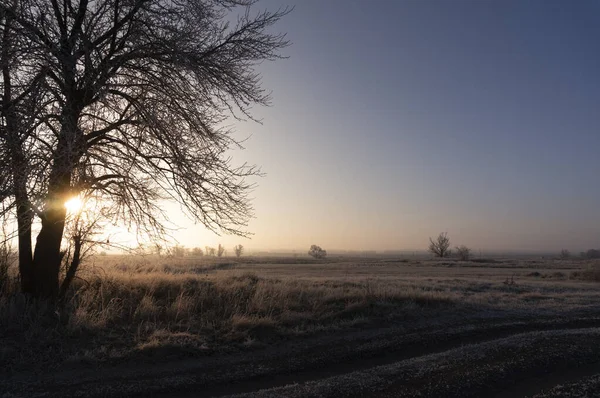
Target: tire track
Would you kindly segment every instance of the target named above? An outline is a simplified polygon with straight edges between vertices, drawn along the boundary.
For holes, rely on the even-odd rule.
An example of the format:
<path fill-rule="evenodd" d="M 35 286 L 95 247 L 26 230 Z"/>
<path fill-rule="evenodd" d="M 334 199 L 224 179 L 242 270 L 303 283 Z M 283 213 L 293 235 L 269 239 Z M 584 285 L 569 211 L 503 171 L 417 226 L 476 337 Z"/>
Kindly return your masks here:
<path fill-rule="evenodd" d="M 317 368 L 307 368 L 287 373 L 259 375 L 248 379 L 202 389 L 204 397 L 220 397 L 237 394 L 245 394 L 295 384 L 301 384 L 343 375 L 358 371 L 391 364 L 406 360 L 443 352 L 463 346 L 484 343 L 532 332 L 571 330 L 587 328 L 591 329 L 600 327 L 600 319 L 592 318 L 554 323 L 540 323 L 513 325 L 504 325 L 467 331 L 453 334 L 442 330 L 416 335 L 414 339 L 402 342 L 391 342 L 378 350 L 360 353 L 356 356 L 342 359 Z M 171 390 L 165 395 L 153 395 L 159 397 L 197 397 L 198 390 L 188 390 L 189 386 L 184 390 Z"/>
<path fill-rule="evenodd" d="M 485 344 L 529 333 L 600 328 L 600 318 L 579 318 L 577 319 L 526 323 L 518 322 L 468 324 L 449 329 L 448 328 L 404 334 L 401 330 L 389 330 L 383 333 L 361 334 L 351 338 L 340 338 L 327 344 L 308 347 L 298 347 L 276 355 L 271 351 L 250 353 L 230 362 L 221 358 L 205 358 L 155 365 L 141 364 L 140 368 L 127 368 L 122 366 L 114 369 L 101 369 L 84 373 L 70 372 L 60 375 L 49 375 L 35 383 L 23 380 L 19 388 L 10 390 L 11 397 L 32 396 L 37 393 L 42 393 L 47 397 L 81 396 L 92 397 L 118 397 L 123 396 L 156 397 L 221 397 L 235 394 L 267 396 L 269 390 L 287 389 L 291 384 L 298 388 L 319 383 L 330 379 L 343 378 L 354 373 L 367 371 L 444 353 L 453 350 Z"/>

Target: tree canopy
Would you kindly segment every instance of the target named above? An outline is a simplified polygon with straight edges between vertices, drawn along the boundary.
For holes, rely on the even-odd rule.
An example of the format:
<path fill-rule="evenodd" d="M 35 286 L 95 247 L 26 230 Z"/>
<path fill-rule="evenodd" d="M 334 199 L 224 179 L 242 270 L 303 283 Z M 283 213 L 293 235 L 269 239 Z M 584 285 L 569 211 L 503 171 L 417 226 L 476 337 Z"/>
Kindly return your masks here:
<path fill-rule="evenodd" d="M 194 219 L 213 231 L 247 235 L 247 221 L 253 215 L 247 194 L 253 185 L 246 178 L 258 174 L 257 167 L 245 164 L 236 167 L 228 155 L 228 150 L 241 145 L 223 125 L 227 118 L 253 119 L 250 110 L 253 105 L 269 105 L 270 97 L 262 87 L 256 65 L 262 61 L 280 59 L 280 50 L 288 45 L 284 35 L 270 33 L 269 29 L 290 10 L 253 11 L 254 0 L 0 0 L 0 65 L 2 69 L 0 131 L 0 198 L 5 216 L 15 216 L 18 224 L 20 274 L 24 291 L 38 296 L 57 297 L 59 290 L 59 274 L 67 213 L 64 203 L 77 194 L 102 205 L 104 215 L 113 221 L 133 224 L 150 233 L 162 233 L 160 200 L 168 198 L 178 201 Z M 33 221 L 41 224 L 34 248 L 31 244 Z"/>

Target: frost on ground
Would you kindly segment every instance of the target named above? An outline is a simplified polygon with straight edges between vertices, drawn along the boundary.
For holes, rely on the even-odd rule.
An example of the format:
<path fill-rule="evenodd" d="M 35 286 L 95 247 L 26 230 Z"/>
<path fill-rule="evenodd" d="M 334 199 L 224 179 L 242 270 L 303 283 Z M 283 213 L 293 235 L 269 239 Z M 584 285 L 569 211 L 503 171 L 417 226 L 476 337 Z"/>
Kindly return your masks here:
<path fill-rule="evenodd" d="M 343 393 L 400 396 L 452 394 L 459 385 L 463 397 L 496 383 L 493 374 L 506 383 L 520 374 L 513 369 L 543 370 L 558 365 L 543 359 L 554 358 L 560 350 L 587 355 L 584 347 L 570 341 L 575 332 L 549 330 L 585 328 L 595 337 L 592 327 L 600 327 L 600 291 L 596 277 L 599 264 L 587 261 L 504 259 L 469 261 L 413 259 L 329 259 L 316 263 L 309 259 L 224 259 L 190 258 L 174 259 L 107 256 L 95 259 L 83 269 L 65 306 L 58 310 L 30 301 L 16 292 L 16 285 L 0 294 L 0 382 L 4 389 L 20 396 L 63 396 L 65 390 L 84 396 L 114 396 L 152 393 L 156 396 L 197 396 L 197 391 L 214 391 L 216 395 L 247 393 L 269 396 L 276 390 L 291 396 L 339 396 Z M 526 344 L 534 331 L 540 331 L 536 350 Z M 516 342 L 512 336 L 520 333 L 524 342 Z"/>
<path fill-rule="evenodd" d="M 322 380 L 246 394 L 235 394 L 235 398 L 258 397 L 262 398 L 281 397 L 432 397 L 469 397 L 492 396 L 501 393 L 506 386 L 519 380 L 536 379 L 544 374 L 547 369 L 579 366 L 583 364 L 597 362 L 600 351 L 600 329 L 565 330 L 527 333 L 478 344 L 468 344 L 462 347 L 439 353 L 413 358 L 388 365 L 376 367 Z M 591 391 L 600 385 L 598 379 L 593 379 L 585 386 Z M 524 396 L 523 391 L 510 391 L 510 396 L 517 397 Z M 565 395 L 539 395 L 539 397 L 556 397 Z"/>
<path fill-rule="evenodd" d="M 596 374 L 590 377 L 584 378 L 576 382 L 563 385 L 558 385 L 550 390 L 533 396 L 531 398 L 593 398 L 600 397 L 600 374 Z"/>

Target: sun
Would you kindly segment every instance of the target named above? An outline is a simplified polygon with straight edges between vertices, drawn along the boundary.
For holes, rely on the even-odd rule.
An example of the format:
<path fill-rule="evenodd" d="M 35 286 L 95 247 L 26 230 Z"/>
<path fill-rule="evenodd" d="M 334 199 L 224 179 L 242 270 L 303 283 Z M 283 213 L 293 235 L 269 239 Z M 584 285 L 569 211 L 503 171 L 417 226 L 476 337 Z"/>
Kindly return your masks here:
<path fill-rule="evenodd" d="M 82 209 L 83 205 L 83 201 L 78 197 L 74 197 L 66 201 L 64 205 L 68 212 L 72 214 L 79 212 Z"/>

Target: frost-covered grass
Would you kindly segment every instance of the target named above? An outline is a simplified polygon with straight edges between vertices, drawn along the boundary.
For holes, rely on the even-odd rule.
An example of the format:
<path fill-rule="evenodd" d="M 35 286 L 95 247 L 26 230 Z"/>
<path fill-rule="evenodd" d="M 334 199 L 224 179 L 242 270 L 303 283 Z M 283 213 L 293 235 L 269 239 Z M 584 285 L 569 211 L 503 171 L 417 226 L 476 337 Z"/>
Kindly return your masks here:
<path fill-rule="evenodd" d="M 600 300 L 600 292 L 594 278 L 581 277 L 596 272 L 595 264 L 570 262 L 523 262 L 519 260 L 496 260 L 488 266 L 484 263 L 421 260 L 333 259 L 316 263 L 306 258 L 269 259 L 265 258 L 178 258 L 100 256 L 89 261 L 83 268 L 64 307 L 56 308 L 44 302 L 32 302 L 18 293 L 15 280 L 6 286 L 0 298 L 0 363 L 7 369 L 17 369 L 34 361 L 37 365 L 104 360 L 140 355 L 185 356 L 260 347 L 278 341 L 323 333 L 341 333 L 349 329 L 396 324 L 413 320 L 458 314 L 484 313 L 491 310 L 507 314 L 550 315 L 592 310 Z"/>

